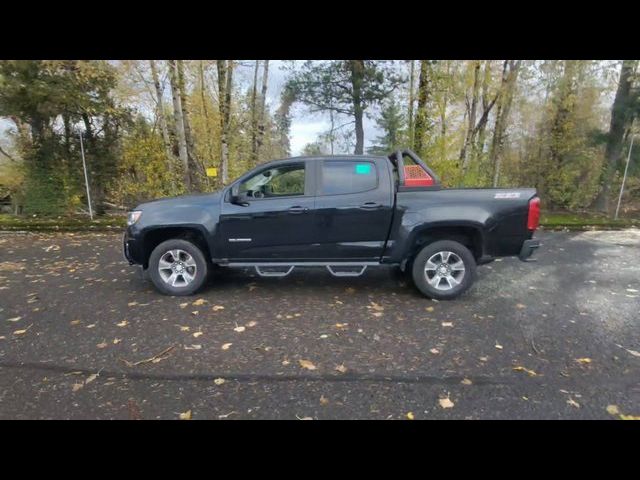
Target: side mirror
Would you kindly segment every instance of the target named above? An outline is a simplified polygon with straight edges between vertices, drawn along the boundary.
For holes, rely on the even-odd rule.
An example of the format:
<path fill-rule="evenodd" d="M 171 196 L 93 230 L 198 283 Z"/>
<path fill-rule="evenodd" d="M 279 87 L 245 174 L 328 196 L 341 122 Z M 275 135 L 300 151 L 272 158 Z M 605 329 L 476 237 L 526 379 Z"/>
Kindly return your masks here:
<path fill-rule="evenodd" d="M 249 206 L 249 204 L 245 199 L 240 197 L 239 192 L 239 184 L 234 184 L 231 189 L 230 203 L 244 207 Z"/>

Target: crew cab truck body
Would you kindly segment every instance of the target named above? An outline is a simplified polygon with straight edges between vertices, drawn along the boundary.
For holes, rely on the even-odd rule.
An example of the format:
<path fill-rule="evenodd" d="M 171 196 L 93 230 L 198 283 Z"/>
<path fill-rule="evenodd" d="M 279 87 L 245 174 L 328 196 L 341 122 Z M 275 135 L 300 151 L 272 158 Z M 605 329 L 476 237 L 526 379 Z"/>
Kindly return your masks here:
<path fill-rule="evenodd" d="M 525 261 L 540 244 L 533 237 L 539 218 L 539 200 L 534 189 L 451 189 L 442 187 L 437 176 L 409 149 L 387 156 L 331 156 L 290 158 L 260 165 L 219 192 L 166 199 L 142 204 L 129 214 L 129 225 L 124 237 L 124 252 L 128 262 L 147 268 L 154 284 L 161 292 L 172 295 L 190 295 L 202 286 L 213 265 L 244 268 L 253 267 L 262 276 L 284 276 L 297 267 L 325 267 L 335 276 L 357 276 L 371 266 L 394 265 L 411 274 L 418 289 L 431 298 L 446 299 L 458 296 L 470 287 L 475 277 L 476 266 L 504 256 L 516 256 Z"/>

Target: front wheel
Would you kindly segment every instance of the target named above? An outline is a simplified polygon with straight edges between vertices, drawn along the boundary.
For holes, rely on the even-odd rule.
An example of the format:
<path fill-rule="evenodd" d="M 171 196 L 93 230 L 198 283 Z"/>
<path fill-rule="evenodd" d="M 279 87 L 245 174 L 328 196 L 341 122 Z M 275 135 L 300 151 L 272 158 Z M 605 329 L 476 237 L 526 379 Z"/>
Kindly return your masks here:
<path fill-rule="evenodd" d="M 149 275 L 155 287 L 163 294 L 175 296 L 182 296 L 194 294 L 204 283 L 208 274 L 208 264 L 203 253 L 198 246 L 186 240 L 178 239 L 172 239 L 159 244 L 152 252 L 149 261 Z"/>
<path fill-rule="evenodd" d="M 476 263 L 473 255 L 468 248 L 457 242 L 449 240 L 440 240 L 425 246 L 418 254 L 413 261 L 412 274 L 415 285 L 422 293 L 428 297 L 440 300 L 453 299 L 465 292 L 473 283 L 476 273 Z"/>

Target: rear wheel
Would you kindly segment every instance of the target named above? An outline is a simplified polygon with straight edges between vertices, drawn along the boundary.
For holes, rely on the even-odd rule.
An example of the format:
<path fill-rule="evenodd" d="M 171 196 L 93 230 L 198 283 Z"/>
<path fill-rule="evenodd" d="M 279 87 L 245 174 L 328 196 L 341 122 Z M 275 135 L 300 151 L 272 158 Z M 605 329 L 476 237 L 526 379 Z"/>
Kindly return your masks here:
<path fill-rule="evenodd" d="M 186 240 L 178 239 L 172 239 L 162 243 L 155 248 L 151 254 L 149 261 L 149 274 L 154 285 L 160 292 L 167 295 L 178 296 L 190 295 L 196 292 L 204 283 L 208 274 L 208 264 L 204 255 L 198 246 Z"/>
<path fill-rule="evenodd" d="M 457 242 L 449 240 L 440 240 L 425 246 L 414 259 L 412 269 L 412 277 L 417 288 L 426 296 L 436 299 L 453 299 L 465 292 L 474 282 L 476 271 L 476 263 L 473 255 L 468 248 Z"/>

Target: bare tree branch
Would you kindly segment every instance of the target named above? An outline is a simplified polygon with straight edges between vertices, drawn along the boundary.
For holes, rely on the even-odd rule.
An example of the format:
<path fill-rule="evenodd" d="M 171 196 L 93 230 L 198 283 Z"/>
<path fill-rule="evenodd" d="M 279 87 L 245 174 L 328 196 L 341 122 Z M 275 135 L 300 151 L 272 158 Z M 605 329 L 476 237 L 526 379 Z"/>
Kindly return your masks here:
<path fill-rule="evenodd" d="M 16 161 L 13 157 L 0 147 L 0 153 L 4 155 L 6 157 L 13 162 L 17 162 Z"/>

